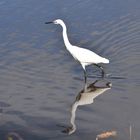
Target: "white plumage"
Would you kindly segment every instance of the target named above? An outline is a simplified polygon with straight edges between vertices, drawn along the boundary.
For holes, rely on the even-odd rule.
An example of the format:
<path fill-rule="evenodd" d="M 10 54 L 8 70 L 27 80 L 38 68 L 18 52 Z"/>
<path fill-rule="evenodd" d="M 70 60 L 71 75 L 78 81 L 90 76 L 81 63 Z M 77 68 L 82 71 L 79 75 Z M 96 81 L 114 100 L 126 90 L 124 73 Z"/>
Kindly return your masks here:
<path fill-rule="evenodd" d="M 81 48 L 77 46 L 72 45 L 69 41 L 67 34 L 67 29 L 65 23 L 64 24 L 63 20 L 59 19 L 56 20 L 55 20 L 52 22 L 46 22 L 46 24 L 48 24 L 52 23 L 61 25 L 63 29 L 63 32 L 62 32 L 65 45 L 67 49 L 75 59 L 75 60 L 79 61 L 82 66 L 84 70 L 85 80 L 86 82 L 86 71 L 85 67 L 88 65 L 94 64 L 95 65 L 101 69 L 102 70 L 102 74 L 104 77 L 104 71 L 102 67 L 96 64 L 101 63 L 109 63 L 109 60 L 100 56 L 99 55 L 95 53 L 90 50 L 83 48 Z"/>
<path fill-rule="evenodd" d="M 80 62 L 84 69 L 84 65 L 85 66 L 93 64 L 104 63 L 109 63 L 109 60 L 100 56 L 93 52 L 87 49 L 78 47 L 76 46 L 71 46 L 70 50 L 69 50 L 73 57 Z"/>

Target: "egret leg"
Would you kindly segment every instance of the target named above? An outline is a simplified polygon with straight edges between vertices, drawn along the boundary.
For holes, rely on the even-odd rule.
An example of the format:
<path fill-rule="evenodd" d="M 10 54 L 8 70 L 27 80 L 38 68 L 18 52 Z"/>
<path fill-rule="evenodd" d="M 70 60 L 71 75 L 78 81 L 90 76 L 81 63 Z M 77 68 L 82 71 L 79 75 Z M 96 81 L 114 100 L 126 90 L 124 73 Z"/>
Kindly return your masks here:
<path fill-rule="evenodd" d="M 86 70 L 84 70 L 84 78 L 85 84 L 87 81 L 87 77 Z"/>
<path fill-rule="evenodd" d="M 101 66 L 97 64 L 93 64 L 96 66 L 101 69 L 102 73 L 102 77 L 105 77 L 105 72 L 102 66 Z"/>

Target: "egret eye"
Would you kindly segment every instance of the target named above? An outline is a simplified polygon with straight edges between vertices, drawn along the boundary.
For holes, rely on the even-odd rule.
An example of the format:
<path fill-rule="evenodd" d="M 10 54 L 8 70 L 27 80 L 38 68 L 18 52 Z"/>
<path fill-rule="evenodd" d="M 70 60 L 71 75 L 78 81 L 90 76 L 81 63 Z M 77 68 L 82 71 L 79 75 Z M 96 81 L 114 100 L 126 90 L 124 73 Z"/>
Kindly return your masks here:
<path fill-rule="evenodd" d="M 58 22 L 56 20 L 52 23 L 57 24 L 58 24 Z"/>

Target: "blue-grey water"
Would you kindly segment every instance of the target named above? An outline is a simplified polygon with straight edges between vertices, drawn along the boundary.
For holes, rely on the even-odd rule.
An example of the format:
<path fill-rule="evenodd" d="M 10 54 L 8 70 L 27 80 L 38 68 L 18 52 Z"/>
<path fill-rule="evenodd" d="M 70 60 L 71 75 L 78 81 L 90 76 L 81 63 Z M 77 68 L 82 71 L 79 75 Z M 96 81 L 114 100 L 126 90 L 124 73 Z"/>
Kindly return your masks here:
<path fill-rule="evenodd" d="M 132 140 L 138 140 L 140 136 L 139 129 L 140 131 L 140 1 L 136 0 L 73 0 L 69 1 L 63 0 L 60 1 L 56 0 L 0 0 L 0 140 L 5 140 L 9 137 L 15 140 L 15 137 L 20 137 L 17 139 L 32 140 L 95 140 L 96 136 L 101 133 L 107 131 L 117 131 L 117 136 L 111 139 L 125 140 L 129 138 L 129 127 L 132 126 Z M 70 55 L 65 48 L 61 33 L 61 27 L 54 25 L 45 25 L 44 23 L 58 18 L 63 19 L 67 25 L 69 39 L 72 44 L 87 48 L 109 59 L 111 64 L 103 65 L 107 73 L 111 74 L 112 78 L 105 79 L 112 84 L 112 88 L 96 98 L 93 104 L 82 106 L 77 108 L 75 121 L 77 128 L 71 136 L 61 132 L 64 128 L 60 125 L 70 126 L 71 106 L 79 92 L 83 89 L 84 84 L 83 79 L 83 72 L 81 67 Z M 90 75 L 94 75 L 95 77 L 88 79 L 88 85 L 98 79 L 96 76 L 98 73 L 96 68 L 91 66 L 87 68 Z M 113 78 L 113 76 L 123 78 Z"/>

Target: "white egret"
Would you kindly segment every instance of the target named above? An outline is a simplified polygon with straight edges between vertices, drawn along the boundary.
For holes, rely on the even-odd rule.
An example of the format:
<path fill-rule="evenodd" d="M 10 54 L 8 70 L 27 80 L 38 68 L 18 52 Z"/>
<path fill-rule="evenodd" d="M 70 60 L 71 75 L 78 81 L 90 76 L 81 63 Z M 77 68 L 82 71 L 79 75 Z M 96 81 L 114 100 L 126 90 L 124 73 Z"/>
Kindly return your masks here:
<path fill-rule="evenodd" d="M 69 41 L 67 34 L 67 29 L 65 23 L 62 21 L 64 20 L 58 19 L 50 22 L 46 22 L 45 24 L 49 24 L 53 23 L 54 24 L 58 24 L 62 26 L 63 30 L 62 34 L 63 34 L 64 43 L 66 47 L 66 48 L 71 54 L 74 58 L 76 60 L 81 64 L 84 71 L 85 81 L 85 83 L 87 78 L 86 71 L 85 67 L 89 65 L 93 64 L 100 68 L 102 71 L 102 76 L 106 75 L 105 74 L 104 70 L 102 66 L 98 65 L 98 63 L 109 63 L 109 60 L 98 55 L 90 50 L 83 48 L 81 48 L 77 46 L 72 45 Z"/>

